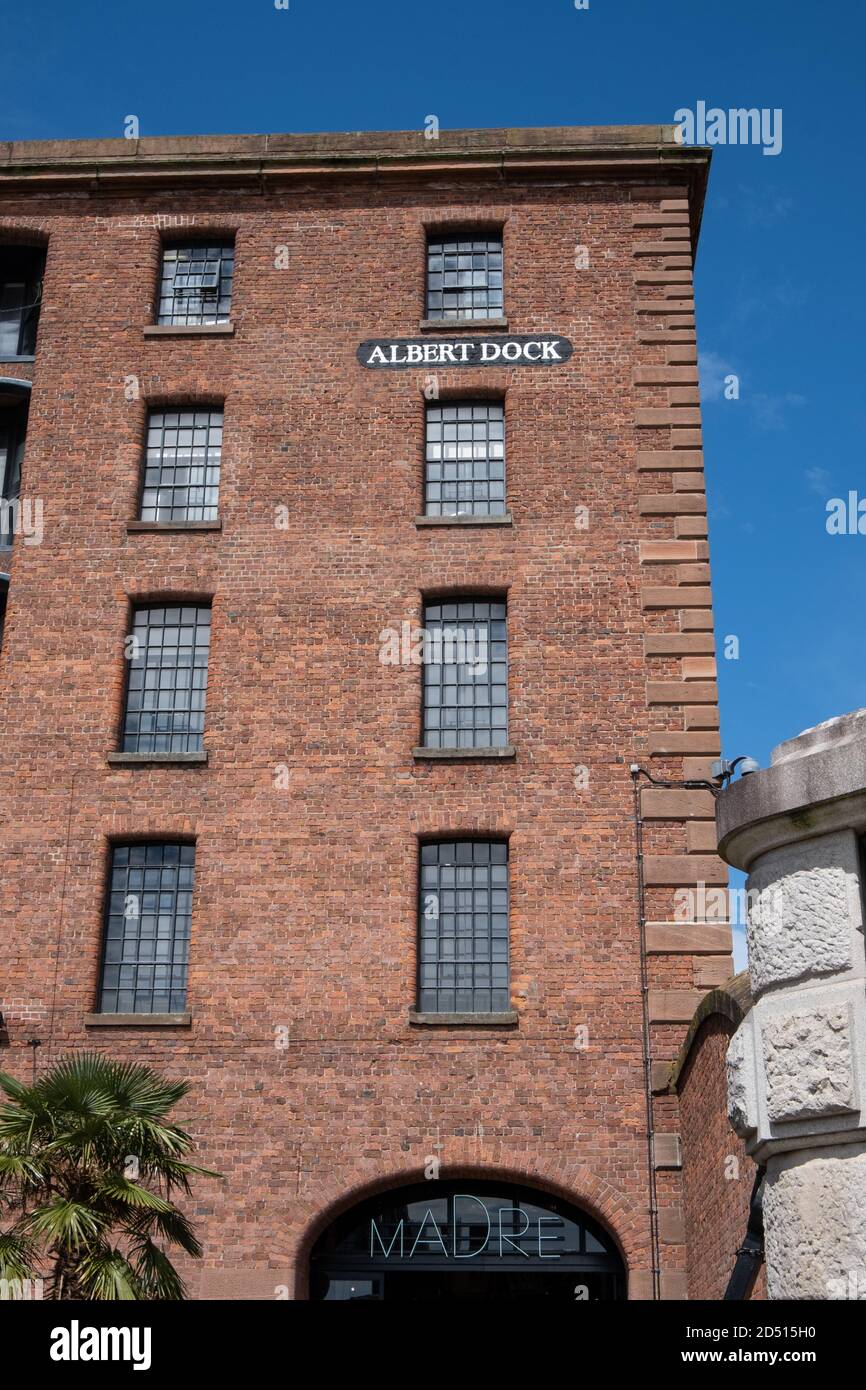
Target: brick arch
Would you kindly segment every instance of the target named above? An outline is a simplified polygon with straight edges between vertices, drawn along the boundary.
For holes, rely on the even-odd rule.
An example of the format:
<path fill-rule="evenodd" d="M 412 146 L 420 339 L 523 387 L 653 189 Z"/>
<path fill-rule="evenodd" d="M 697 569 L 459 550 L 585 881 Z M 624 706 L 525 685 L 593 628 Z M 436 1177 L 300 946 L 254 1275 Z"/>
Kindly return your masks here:
<path fill-rule="evenodd" d="M 503 1156 L 502 1160 L 483 1163 L 471 1158 L 442 1165 L 440 1176 L 442 1180 L 475 1179 L 511 1181 L 561 1199 L 582 1210 L 601 1225 L 612 1240 L 623 1262 L 627 1278 L 636 1268 L 649 1265 L 648 1231 L 644 1211 L 631 1208 L 624 1196 L 585 1165 L 573 1166 L 562 1160 L 530 1165 L 508 1160 Z M 335 1177 L 323 1185 L 318 1210 L 308 1222 L 297 1245 L 294 1259 L 295 1299 L 307 1299 L 309 1292 L 309 1262 L 315 1244 L 327 1228 L 342 1214 L 376 1194 L 418 1183 L 423 1176 L 417 1159 L 402 1166 L 390 1166 L 386 1173 L 362 1176 L 345 1186 Z"/>

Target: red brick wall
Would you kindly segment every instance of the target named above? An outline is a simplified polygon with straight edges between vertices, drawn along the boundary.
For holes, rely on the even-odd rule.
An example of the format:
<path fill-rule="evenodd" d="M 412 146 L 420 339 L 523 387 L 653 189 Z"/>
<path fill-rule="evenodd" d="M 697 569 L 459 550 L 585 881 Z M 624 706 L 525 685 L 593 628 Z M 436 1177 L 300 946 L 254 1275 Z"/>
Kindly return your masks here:
<path fill-rule="evenodd" d="M 737 1252 L 745 1237 L 751 1195 L 756 1169 L 741 1140 L 728 1124 L 725 1055 L 735 1028 L 731 1022 L 718 1013 L 706 1018 L 696 1034 L 678 1084 L 683 1155 L 682 1183 L 688 1257 L 688 1297 L 693 1300 L 713 1300 L 722 1298 L 734 1266 Z M 751 1298 L 765 1299 L 765 1276 L 763 1266 Z"/>
<path fill-rule="evenodd" d="M 680 678 L 679 659 L 644 656 L 644 634 L 678 627 L 680 615 L 642 604 L 638 542 L 701 533 L 638 505 L 639 492 L 671 490 L 671 473 L 637 474 L 636 449 L 670 449 L 670 428 L 634 425 L 653 393 L 636 384 L 635 212 L 651 217 L 683 188 L 482 183 L 470 189 L 444 181 L 423 186 L 149 191 L 115 194 L 0 194 L 0 234 L 38 226 L 49 238 L 23 491 L 45 500 L 44 544 L 16 546 L 0 678 L 3 966 L 0 1004 L 10 1030 L 1 1065 L 29 1076 L 28 1037 L 40 1036 L 40 1067 L 70 1048 L 98 1046 L 192 1079 L 182 1116 L 225 1182 L 199 1181 L 193 1208 L 206 1248 L 195 1289 L 272 1297 L 275 1285 L 303 1286 L 306 1250 L 328 1214 L 368 1188 L 418 1177 L 431 1154 L 450 1172 L 508 1173 L 556 1189 L 600 1216 L 622 1245 L 636 1295 L 647 1288 L 649 1249 L 639 961 L 630 761 L 651 756 L 660 775 L 682 776 L 683 757 L 654 746 L 651 730 L 672 725 L 672 710 L 651 709 L 646 681 Z M 364 372 L 354 357 L 362 338 L 417 334 L 422 309 L 425 220 L 504 220 L 509 331 L 565 333 L 576 345 L 566 368 L 438 373 L 441 393 L 482 387 L 506 392 L 508 500 L 514 528 L 415 529 L 422 498 L 423 372 Z M 415 996 L 417 839 L 438 832 L 510 835 L 512 992 L 519 1028 L 424 1031 L 407 1021 Z M 108 845 L 113 838 L 195 836 L 197 847 L 189 1000 L 191 1029 L 87 1029 L 97 990 Z M 423 593 L 454 588 L 508 592 L 512 763 L 418 764 L 419 669 L 378 664 L 379 631 L 418 617 Z M 213 597 L 213 635 L 206 729 L 207 767 L 112 768 L 124 682 L 122 647 L 132 599 L 176 595 Z M 132 534 L 147 403 L 225 400 L 220 533 Z M 233 338 L 147 338 L 159 260 L 160 216 L 237 233 Z M 692 957 L 666 954 L 652 960 L 653 989 L 693 989 Z M 687 854 L 686 825 L 677 819 L 647 829 L 647 853 Z M 675 1233 L 661 1253 L 670 1292 L 681 1288 L 686 1254 Z M 664 323 L 654 317 L 639 362 L 666 364 Z M 684 1026 L 663 1021 L 656 1057 L 673 1056 Z M 661 1205 L 677 1209 L 679 1173 L 659 1175 Z M 651 914 L 669 917 L 672 887 L 651 888 Z M 678 1128 L 675 1101 L 657 1104 L 659 1127 Z M 652 583 L 675 584 L 677 567 L 654 563 Z M 574 269 L 576 243 L 590 248 L 589 268 Z M 575 529 L 575 507 L 589 507 L 590 529 Z M 575 790 L 574 769 L 589 768 L 589 789 Z M 573 1046 L 579 1024 L 589 1027 L 588 1051 Z M 278 247 L 289 246 L 289 269 L 274 268 Z M 642 256 L 643 270 L 661 269 L 664 257 Z M 139 399 L 126 399 L 128 377 L 139 380 Z"/>

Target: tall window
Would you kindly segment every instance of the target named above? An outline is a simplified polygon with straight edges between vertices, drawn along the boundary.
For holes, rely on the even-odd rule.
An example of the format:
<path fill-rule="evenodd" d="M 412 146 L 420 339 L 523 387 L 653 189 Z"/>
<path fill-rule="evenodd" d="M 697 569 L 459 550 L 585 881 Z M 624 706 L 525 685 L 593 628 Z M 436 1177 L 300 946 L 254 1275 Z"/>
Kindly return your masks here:
<path fill-rule="evenodd" d="M 422 845 L 419 916 L 419 1011 L 426 1013 L 504 1012 L 511 1009 L 508 970 L 508 851 L 506 842 L 458 841 Z"/>
<path fill-rule="evenodd" d="M 507 746 L 507 635 L 505 603 L 464 601 L 425 606 L 423 732 L 425 748 L 481 748 Z"/>
<path fill-rule="evenodd" d="M 188 960 L 194 871 L 194 846 L 174 843 L 120 845 L 113 847 L 106 921 L 99 1009 L 102 1013 L 132 1013 L 141 1014 L 182 1012 L 186 1009 Z"/>
<path fill-rule="evenodd" d="M 467 232 L 431 237 L 427 246 L 427 318 L 432 319 L 457 319 L 470 320 L 502 317 L 503 312 L 503 252 L 501 236 Z"/>
<path fill-rule="evenodd" d="M 425 510 L 428 516 L 489 516 L 505 514 L 504 410 L 502 402 L 482 402 L 427 405 L 426 420 Z"/>
<path fill-rule="evenodd" d="M 202 325 L 228 322 L 230 316 L 234 259 L 234 248 L 231 244 L 201 245 L 173 245 L 164 247 L 159 302 L 158 323 L 174 325 Z"/>
<path fill-rule="evenodd" d="M 141 509 L 141 519 L 147 521 L 207 521 L 217 519 L 223 423 L 223 411 L 217 409 L 156 411 L 149 414 Z"/>
<path fill-rule="evenodd" d="M 211 626 L 211 611 L 209 606 L 172 606 L 168 607 L 139 607 L 134 611 L 132 640 L 128 642 L 128 668 L 126 702 L 122 741 L 122 752 L 193 752 L 202 750 Z"/>
<path fill-rule="evenodd" d="M 0 249 L 0 361 L 29 356 L 35 353 L 36 335 L 41 297 L 45 252 L 40 248 L 4 245 Z"/>

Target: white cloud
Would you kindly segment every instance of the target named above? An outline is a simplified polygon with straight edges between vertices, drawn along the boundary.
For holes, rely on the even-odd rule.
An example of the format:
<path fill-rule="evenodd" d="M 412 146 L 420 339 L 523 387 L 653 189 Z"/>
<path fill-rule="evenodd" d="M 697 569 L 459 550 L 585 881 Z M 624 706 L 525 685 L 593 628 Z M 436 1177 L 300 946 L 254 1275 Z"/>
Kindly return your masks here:
<path fill-rule="evenodd" d="M 703 402 L 722 400 L 726 377 L 735 373 L 731 364 L 719 354 L 712 351 L 701 351 L 699 355 L 699 372 L 701 395 Z"/>
<path fill-rule="evenodd" d="M 804 476 L 810 490 L 823 499 L 827 498 L 832 488 L 831 476 L 827 470 L 817 467 L 805 470 Z"/>

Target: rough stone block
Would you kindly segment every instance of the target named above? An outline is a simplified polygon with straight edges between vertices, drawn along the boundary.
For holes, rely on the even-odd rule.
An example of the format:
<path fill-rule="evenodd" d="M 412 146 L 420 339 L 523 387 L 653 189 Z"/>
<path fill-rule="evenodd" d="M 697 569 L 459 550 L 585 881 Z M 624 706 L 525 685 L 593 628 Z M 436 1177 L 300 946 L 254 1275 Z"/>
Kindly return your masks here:
<path fill-rule="evenodd" d="M 763 1205 L 769 1299 L 824 1300 L 866 1299 L 866 1145 L 860 1143 L 773 1157 L 769 1160 Z"/>
<path fill-rule="evenodd" d="M 748 881 L 750 909 L 748 931 L 750 971 L 753 993 L 757 996 L 770 985 L 853 971 L 863 975 L 863 922 L 859 886 L 858 842 L 853 831 L 844 831 L 771 851 L 758 862 Z"/>
<path fill-rule="evenodd" d="M 733 1127 L 742 1138 L 746 1139 L 756 1131 L 758 1126 L 758 1108 L 753 1021 L 753 1015 L 749 1015 L 735 1032 L 728 1047 L 726 1063 L 728 1099 L 728 1116 Z"/>
<path fill-rule="evenodd" d="M 854 1081 L 852 1066 L 851 1021 L 848 1008 L 842 1005 L 771 1018 L 763 1027 L 763 1051 L 766 1079 L 768 1116 L 771 1122 L 796 1120 L 850 1112 L 856 1109 Z"/>

